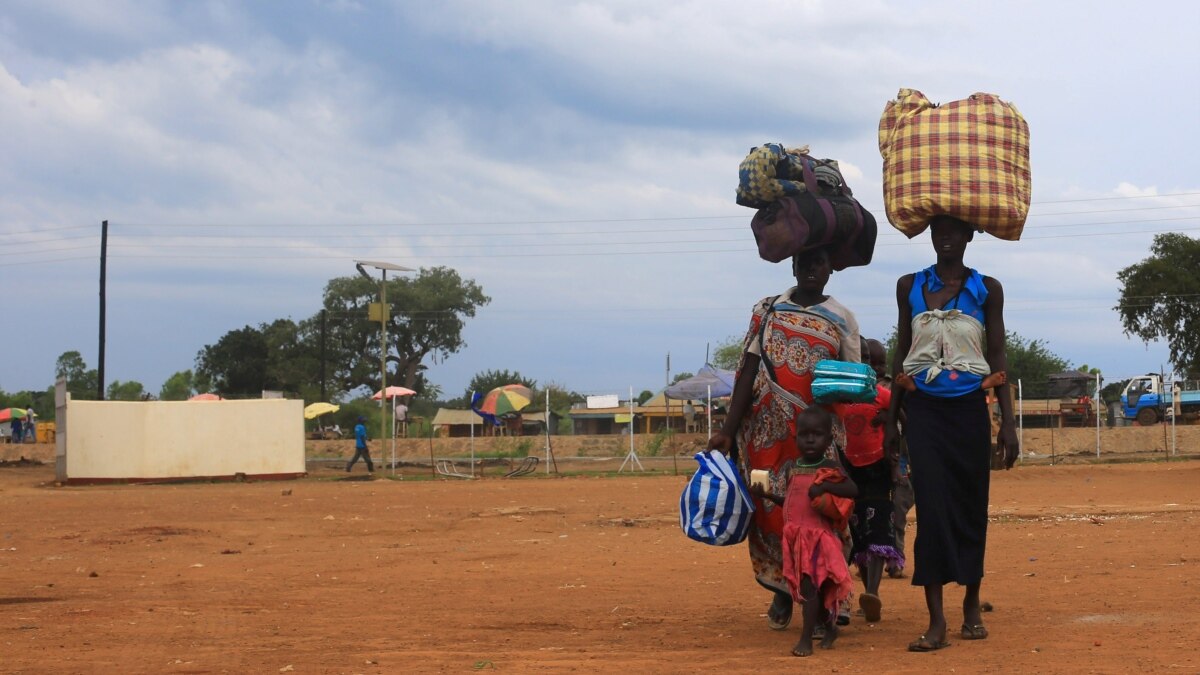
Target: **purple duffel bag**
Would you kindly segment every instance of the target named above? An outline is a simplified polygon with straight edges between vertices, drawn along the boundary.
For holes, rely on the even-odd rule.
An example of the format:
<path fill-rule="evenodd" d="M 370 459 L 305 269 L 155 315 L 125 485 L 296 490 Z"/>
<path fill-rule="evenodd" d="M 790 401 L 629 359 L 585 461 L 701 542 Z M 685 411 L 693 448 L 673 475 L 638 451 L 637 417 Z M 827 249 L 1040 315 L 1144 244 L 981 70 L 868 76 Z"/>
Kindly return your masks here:
<path fill-rule="evenodd" d="M 806 191 L 788 195 L 756 212 L 751 224 L 760 257 L 771 262 L 779 262 L 802 252 L 820 247 L 827 247 L 833 269 L 837 270 L 870 264 L 877 236 L 876 219 L 854 199 L 838 173 L 832 173 L 825 165 L 820 183 L 806 162 L 803 172 Z"/>

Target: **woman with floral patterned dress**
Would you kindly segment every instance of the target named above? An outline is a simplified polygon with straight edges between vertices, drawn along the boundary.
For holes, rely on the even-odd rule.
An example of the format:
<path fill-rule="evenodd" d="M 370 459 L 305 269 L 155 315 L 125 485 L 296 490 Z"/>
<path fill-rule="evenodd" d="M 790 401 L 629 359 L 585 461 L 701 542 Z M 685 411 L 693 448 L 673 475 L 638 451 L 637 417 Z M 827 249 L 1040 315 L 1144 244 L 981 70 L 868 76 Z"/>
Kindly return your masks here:
<path fill-rule="evenodd" d="M 708 447 L 738 456 L 744 475 L 755 468 L 769 471 L 771 493 L 782 494 L 799 453 L 796 445 L 795 420 L 798 413 L 812 404 L 813 369 L 820 360 L 833 359 L 855 362 L 860 360 L 859 328 L 852 312 L 823 292 L 832 272 L 828 253 L 822 248 L 795 255 L 792 266 L 797 285 L 778 296 L 767 297 L 755 305 L 747 334 L 726 421 L 722 429 L 709 438 Z M 755 499 L 756 510 L 747 542 L 756 580 L 775 595 L 768 612 L 768 627 L 781 631 L 791 623 L 793 601 L 782 572 L 782 549 L 783 511 L 768 500 Z M 845 432 L 835 417 L 833 439 L 836 446 L 844 445 Z"/>

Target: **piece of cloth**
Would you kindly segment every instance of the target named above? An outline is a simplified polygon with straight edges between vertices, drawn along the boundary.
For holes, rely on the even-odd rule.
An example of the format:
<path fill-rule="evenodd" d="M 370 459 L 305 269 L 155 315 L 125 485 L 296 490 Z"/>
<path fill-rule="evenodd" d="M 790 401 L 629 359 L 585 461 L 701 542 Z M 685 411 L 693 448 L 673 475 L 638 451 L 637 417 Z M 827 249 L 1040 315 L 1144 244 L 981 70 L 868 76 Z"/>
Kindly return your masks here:
<path fill-rule="evenodd" d="M 811 383 L 814 364 L 826 358 L 858 359 L 859 345 L 858 327 L 853 314 L 831 298 L 816 307 L 802 308 L 790 303 L 790 290 L 782 295 L 766 298 L 755 305 L 743 345 L 743 352 L 760 355 L 762 359 L 752 387 L 752 397 L 748 412 L 738 430 L 736 439 L 743 476 L 753 469 L 768 470 L 770 491 L 782 495 L 787 485 L 787 472 L 800 455 L 795 442 L 795 416 L 812 403 Z M 782 538 L 784 519 L 782 510 L 768 500 L 756 500 L 756 509 L 747 542 L 755 579 L 764 587 L 782 593 L 789 592 L 782 570 Z M 845 431 L 835 415 L 833 426 L 833 446 L 840 448 L 845 444 Z M 770 371 L 775 373 L 776 381 L 771 380 Z"/>
<path fill-rule="evenodd" d="M 853 362 L 861 362 L 861 345 L 857 338 L 860 334 L 856 318 L 851 311 L 831 296 L 822 303 L 808 307 L 801 307 L 792 302 L 791 295 L 798 287 L 793 287 L 778 296 L 762 300 L 755 308 L 755 315 L 744 346 L 745 351 L 760 357 L 762 353 L 761 343 L 757 339 L 761 316 L 766 310 L 764 303 L 769 307 L 773 306 L 778 311 L 805 312 L 813 314 L 825 319 L 835 326 L 839 334 L 837 351 L 824 358 Z M 816 362 L 823 359 L 817 359 L 808 365 L 809 371 Z"/>
<path fill-rule="evenodd" d="M 891 391 L 881 385 L 876 385 L 876 399 L 870 403 L 838 403 L 830 406 L 832 410 L 841 420 L 846 432 L 845 458 L 850 466 L 865 466 L 883 459 L 884 425 L 873 423 L 881 412 L 886 413 L 890 407 Z"/>
<path fill-rule="evenodd" d="M 978 389 L 971 393 L 951 398 L 934 396 L 918 390 L 907 393 L 904 400 L 906 417 L 905 432 L 912 475 L 911 480 L 915 499 L 917 532 L 914 547 L 915 562 L 912 583 L 918 586 L 939 585 L 952 582 L 964 585 L 980 582 L 983 577 L 990 475 L 990 421 L 984 392 Z"/>
<path fill-rule="evenodd" d="M 939 396 L 959 396 L 978 388 L 991 369 L 984 355 L 984 305 L 988 294 L 981 275 L 972 268 L 964 282 L 962 290 L 943 307 L 929 309 L 925 299 L 925 292 L 936 292 L 945 286 L 933 267 L 914 273 L 912 288 L 908 298 L 912 313 L 912 340 L 910 349 L 903 363 L 904 372 L 912 377 L 918 389 Z"/>
<path fill-rule="evenodd" d="M 830 521 L 815 511 L 807 493 L 815 478 L 815 473 L 792 471 L 784 503 L 785 520 L 782 538 L 783 574 L 793 601 L 802 602 L 801 581 L 806 575 L 821 594 L 821 603 L 831 614 L 836 613 L 839 603 L 851 595 L 853 584 L 842 550 L 842 544 Z"/>
<path fill-rule="evenodd" d="M 855 500 L 855 516 L 850 525 L 852 538 L 851 559 L 860 566 L 865 566 L 873 558 L 884 559 L 886 567 L 902 569 L 905 564 L 903 549 L 895 546 L 896 540 L 892 522 L 893 512 L 891 466 L 884 458 L 865 466 L 847 465 L 847 472 L 858 488 L 858 495 Z"/>

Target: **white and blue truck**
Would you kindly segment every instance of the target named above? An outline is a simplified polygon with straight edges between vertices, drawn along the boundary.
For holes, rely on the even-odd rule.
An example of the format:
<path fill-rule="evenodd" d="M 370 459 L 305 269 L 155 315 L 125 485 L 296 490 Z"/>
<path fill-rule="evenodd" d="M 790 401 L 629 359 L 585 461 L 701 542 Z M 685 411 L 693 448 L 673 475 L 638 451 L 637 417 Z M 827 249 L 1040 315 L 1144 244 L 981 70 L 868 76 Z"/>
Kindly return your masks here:
<path fill-rule="evenodd" d="M 1172 413 L 1178 396 L 1178 412 L 1182 415 L 1191 415 L 1200 414 L 1200 381 L 1178 381 L 1171 386 L 1169 391 L 1164 391 L 1161 375 L 1149 374 L 1131 379 L 1121 394 L 1121 402 L 1122 414 L 1126 419 L 1135 420 L 1142 426 L 1150 426 L 1168 417 Z"/>

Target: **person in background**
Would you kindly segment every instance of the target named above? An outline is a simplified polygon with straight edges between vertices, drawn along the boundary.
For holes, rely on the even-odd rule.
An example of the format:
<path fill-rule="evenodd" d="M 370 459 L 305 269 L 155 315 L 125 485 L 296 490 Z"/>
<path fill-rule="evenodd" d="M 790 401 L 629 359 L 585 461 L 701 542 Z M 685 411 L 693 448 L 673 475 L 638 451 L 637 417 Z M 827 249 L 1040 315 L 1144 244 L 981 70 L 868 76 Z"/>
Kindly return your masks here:
<path fill-rule="evenodd" d="M 365 417 L 359 416 L 356 424 L 354 428 L 355 440 L 355 453 L 353 457 L 346 466 L 346 472 L 350 472 L 353 466 L 360 457 L 365 461 L 369 473 L 374 473 L 373 463 L 370 457 L 367 444 L 368 438 L 365 423 Z"/>
<path fill-rule="evenodd" d="M 31 407 L 26 410 L 26 417 L 24 422 L 25 430 L 24 442 L 31 443 L 37 443 L 36 428 L 36 422 L 34 410 Z"/>
<path fill-rule="evenodd" d="M 13 416 L 10 423 L 10 428 L 11 432 L 10 437 L 10 443 L 21 443 L 23 439 L 24 428 L 22 421 L 19 417 Z"/>
<path fill-rule="evenodd" d="M 394 408 L 394 423 L 397 427 L 394 433 L 402 437 L 407 437 L 407 418 L 408 406 L 403 403 L 397 403 Z"/>
<path fill-rule="evenodd" d="M 797 414 L 813 405 L 813 367 L 822 359 L 860 360 L 859 326 L 852 312 L 824 292 L 833 270 L 826 249 L 815 249 L 793 256 L 792 271 L 796 285 L 779 295 L 768 296 L 754 306 L 728 412 L 721 430 L 713 433 L 706 446 L 739 458 L 743 476 L 753 469 L 768 470 L 771 490 L 777 493 L 785 488 L 789 469 L 798 459 L 795 424 Z M 785 630 L 792 620 L 794 602 L 782 573 L 784 510 L 758 499 L 747 541 L 753 572 L 758 583 L 774 595 L 766 615 L 769 629 Z M 832 446 L 845 444 L 845 432 L 839 420 L 833 419 Z"/>

